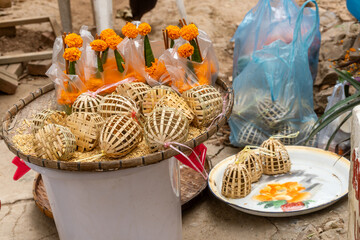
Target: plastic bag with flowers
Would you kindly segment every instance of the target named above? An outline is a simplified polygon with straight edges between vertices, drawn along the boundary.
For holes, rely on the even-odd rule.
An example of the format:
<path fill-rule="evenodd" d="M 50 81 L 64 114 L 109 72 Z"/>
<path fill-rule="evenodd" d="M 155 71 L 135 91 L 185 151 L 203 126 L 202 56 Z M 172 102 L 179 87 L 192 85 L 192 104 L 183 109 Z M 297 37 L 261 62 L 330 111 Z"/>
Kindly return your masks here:
<path fill-rule="evenodd" d="M 206 33 L 200 30 L 193 24 L 186 25 L 186 23 L 182 21 L 182 27 L 178 33 L 178 38 L 176 42 L 170 41 L 174 48 L 169 50 L 160 57 L 165 63 L 168 72 L 172 80 L 171 85 L 172 87 L 181 93 L 196 86 L 201 85 L 208 84 L 210 85 L 215 83 L 218 73 L 218 62 L 213 47 L 212 43 Z M 170 35 L 168 30 L 167 34 L 173 41 L 172 37 L 177 35 L 172 30 Z"/>

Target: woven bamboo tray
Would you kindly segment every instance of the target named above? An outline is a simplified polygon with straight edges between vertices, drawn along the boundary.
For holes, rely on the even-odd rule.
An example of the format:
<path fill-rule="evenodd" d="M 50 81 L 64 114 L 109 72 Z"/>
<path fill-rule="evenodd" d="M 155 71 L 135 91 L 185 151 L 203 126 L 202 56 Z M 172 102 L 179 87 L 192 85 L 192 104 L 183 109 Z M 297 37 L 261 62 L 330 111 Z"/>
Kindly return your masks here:
<path fill-rule="evenodd" d="M 203 179 L 201 175 L 192 169 L 185 166 L 180 169 L 180 176 L 181 198 L 181 202 L 183 210 L 191 206 L 193 200 L 199 196 L 200 196 L 207 186 L 207 182 Z M 53 218 L 53 215 L 50 204 L 48 199 L 47 194 L 42 178 L 41 174 L 37 174 L 34 180 L 33 189 L 33 195 L 35 203 L 40 210 L 49 218 Z M 212 167 L 211 162 L 207 157 L 205 164 L 205 168 L 208 173 Z"/>
<path fill-rule="evenodd" d="M 37 90 L 19 101 L 5 113 L 3 120 L 3 136 L 6 144 L 10 150 L 17 156 L 27 162 L 43 167 L 62 170 L 73 171 L 111 171 L 154 164 L 167 159 L 179 153 L 173 149 L 169 149 L 144 156 L 125 160 L 119 159 L 110 161 L 92 162 L 77 162 L 55 161 L 40 158 L 24 154 L 15 147 L 12 141 L 12 136 L 16 135 L 16 131 L 20 126 L 24 119 L 29 119 L 36 113 L 44 109 L 56 109 L 54 85 L 51 83 Z M 221 128 L 227 121 L 230 116 L 233 104 L 233 90 L 223 81 L 217 78 L 216 87 L 226 98 L 226 111 L 225 115 L 218 119 L 207 131 L 195 138 L 185 143 L 188 147 L 193 148 L 207 140 Z M 186 147 L 178 147 L 180 151 L 187 152 Z"/>

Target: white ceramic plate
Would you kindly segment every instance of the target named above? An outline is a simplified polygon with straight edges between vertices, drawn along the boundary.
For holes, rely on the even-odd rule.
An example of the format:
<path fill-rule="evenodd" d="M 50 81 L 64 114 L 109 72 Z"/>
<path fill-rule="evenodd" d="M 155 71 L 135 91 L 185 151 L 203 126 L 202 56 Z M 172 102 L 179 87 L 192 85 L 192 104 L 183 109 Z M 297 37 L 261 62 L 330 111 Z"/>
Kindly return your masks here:
<path fill-rule="evenodd" d="M 221 192 L 222 179 L 227 166 L 234 161 L 235 155 L 228 157 L 216 165 L 211 171 L 209 175 L 208 185 L 212 193 L 219 199 L 239 210 L 254 215 L 272 217 L 285 217 L 305 214 L 320 210 L 338 201 L 348 193 L 348 182 L 350 166 L 350 162 L 345 158 L 340 158 L 337 154 L 316 148 L 295 146 L 287 146 L 287 148 L 292 164 L 290 173 L 272 176 L 263 175 L 258 182 L 252 184 L 252 189 L 250 194 L 244 198 L 238 199 L 230 199 L 223 196 Z M 260 194 L 260 190 L 270 183 L 285 183 L 287 182 L 297 182 L 301 184 L 310 195 L 307 199 L 298 204 L 298 207 L 289 208 L 281 204 L 288 204 L 285 202 L 261 202 L 253 199 L 253 196 Z"/>

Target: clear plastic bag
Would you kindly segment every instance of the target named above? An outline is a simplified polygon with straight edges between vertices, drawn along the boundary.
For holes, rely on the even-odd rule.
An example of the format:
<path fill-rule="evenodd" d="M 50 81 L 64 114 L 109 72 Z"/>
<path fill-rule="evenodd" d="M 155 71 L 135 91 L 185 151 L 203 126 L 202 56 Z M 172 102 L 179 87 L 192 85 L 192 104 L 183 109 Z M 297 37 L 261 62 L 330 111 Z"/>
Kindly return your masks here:
<path fill-rule="evenodd" d="M 339 125 L 350 112 L 346 112 L 333 121 L 323 129 L 319 132 L 319 148 L 325 148 L 330 138 L 336 129 Z M 329 147 L 330 150 L 334 151 L 337 145 L 341 143 L 350 138 L 350 119 L 345 122 L 345 123 L 339 130 L 336 134 Z M 345 99 L 345 87 L 346 83 L 337 83 L 334 88 L 332 95 L 328 97 L 328 103 L 325 112 L 333 106 L 338 102 Z"/>
<path fill-rule="evenodd" d="M 233 63 L 233 80 L 237 77 L 251 60 L 253 53 L 274 42 L 279 40 L 289 45 L 293 40 L 293 35 L 295 28 L 296 19 L 299 13 L 299 7 L 294 0 L 260 0 L 256 6 L 251 10 L 247 14 L 242 22 L 238 27 L 232 39 L 235 43 Z M 314 36 L 309 49 L 307 50 L 310 69 L 313 79 L 316 78 L 319 51 L 321 42 L 321 37 L 319 29 L 319 23 L 316 23 Z M 314 20 L 316 16 L 316 12 L 310 8 L 306 8 L 304 11 L 301 27 L 301 35 L 305 35 L 314 25 Z"/>
<path fill-rule="evenodd" d="M 291 16 L 291 24 L 294 24 L 293 36 L 277 40 L 265 46 L 252 43 L 254 52 L 248 52 L 249 60 L 246 65 L 233 81 L 234 95 L 234 105 L 229 124 L 231 128 L 230 140 L 233 145 L 242 146 L 249 144 L 258 145 L 263 139 L 273 135 L 287 135 L 292 133 L 299 132 L 298 137 L 285 142 L 289 144 L 302 144 L 309 133 L 306 129 L 311 129 L 317 117 L 313 110 L 313 81 L 309 65 L 308 50 L 318 32 L 319 20 L 318 8 L 315 0 L 308 1 Z M 262 0 L 247 16 L 244 21 L 248 25 L 262 22 L 257 19 L 248 19 L 254 14 L 260 18 L 258 11 L 267 9 L 270 3 L 283 11 L 290 8 L 292 1 L 279 1 Z M 265 43 L 265 40 L 260 40 L 264 31 L 272 36 L 276 34 L 268 30 L 254 25 L 248 32 L 244 31 L 241 35 L 249 37 L 250 41 L 254 41 L 253 35 L 259 36 L 258 43 Z M 310 15 L 314 18 L 309 22 L 309 10 L 304 7 L 310 2 L 316 3 L 316 13 Z M 269 16 L 265 16 L 261 16 L 260 20 L 265 21 Z M 234 61 L 234 69 L 239 67 L 238 62 Z M 311 29 L 304 28 L 310 23 L 312 23 Z M 242 48 L 248 44 L 242 42 Z M 278 12 L 275 8 L 271 11 Z"/>

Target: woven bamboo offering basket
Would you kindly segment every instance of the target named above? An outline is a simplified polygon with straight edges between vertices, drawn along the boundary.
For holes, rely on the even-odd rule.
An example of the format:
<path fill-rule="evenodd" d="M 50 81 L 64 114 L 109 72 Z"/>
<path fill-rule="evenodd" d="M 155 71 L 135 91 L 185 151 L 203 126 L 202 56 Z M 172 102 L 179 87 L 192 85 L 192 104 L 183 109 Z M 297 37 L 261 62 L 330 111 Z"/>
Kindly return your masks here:
<path fill-rule="evenodd" d="M 244 164 L 236 162 L 233 163 L 228 165 L 225 171 L 223 178 L 221 190 L 222 195 L 228 198 L 236 199 L 237 198 L 242 198 L 248 195 L 251 191 L 251 176 L 246 167 Z"/>
<path fill-rule="evenodd" d="M 55 161 L 48 158 L 35 157 L 24 153 L 18 149 L 12 140 L 13 136 L 18 134 L 16 130 L 23 126 L 24 121 L 31 118 L 37 113 L 45 109 L 57 110 L 58 106 L 55 99 L 54 83 L 51 83 L 31 93 L 26 97 L 17 102 L 14 106 L 7 111 L 3 120 L 3 134 L 4 140 L 10 150 L 16 155 L 25 161 L 41 167 L 63 170 L 74 171 L 111 171 L 148 165 L 160 162 L 180 153 L 170 148 L 160 151 L 138 157 L 138 156 L 125 159 L 116 159 L 104 161 L 89 162 L 73 161 Z M 184 143 L 187 147 L 194 148 L 208 139 L 214 134 L 225 124 L 230 116 L 233 103 L 233 91 L 226 83 L 217 78 L 216 87 L 226 98 L 226 105 L 225 114 L 220 117 L 205 131 Z M 187 148 L 180 146 L 178 150 L 185 152 Z M 76 141 L 74 137 L 74 147 Z"/>
<path fill-rule="evenodd" d="M 100 103 L 98 109 L 98 113 L 105 119 L 110 117 L 114 115 L 122 114 L 129 115 L 131 116 L 134 112 L 136 116 L 137 114 L 138 116 L 138 108 L 136 104 L 132 99 L 115 94 L 111 94 L 104 97 Z"/>
<path fill-rule="evenodd" d="M 269 153 L 262 151 L 260 153 L 260 157 L 263 164 L 263 168 L 264 174 L 271 175 L 281 174 L 289 172 L 291 168 L 291 163 L 288 152 L 287 151 L 285 147 L 281 142 L 281 141 L 271 137 L 269 139 L 264 142 L 261 146 L 261 147 L 269 150 Z"/>
<path fill-rule="evenodd" d="M 172 94 L 177 96 L 177 93 L 171 88 L 167 86 L 161 85 L 152 88 L 145 93 L 142 104 L 142 113 L 146 116 L 150 114 L 153 110 L 160 99 L 165 96 L 168 95 Z"/>
<path fill-rule="evenodd" d="M 251 182 L 253 183 L 258 181 L 261 177 L 263 173 L 263 169 L 262 164 L 260 157 L 257 153 L 258 150 L 245 147 L 244 149 L 237 154 L 235 162 L 236 161 L 244 164 L 249 173 L 251 177 Z"/>
<path fill-rule="evenodd" d="M 76 139 L 77 150 L 81 152 L 89 151 L 95 148 L 98 142 L 102 126 L 104 125 L 105 121 L 101 116 L 96 113 L 88 112 L 74 112 L 69 116 L 67 118 L 67 125 L 68 127 L 74 135 Z"/>
<path fill-rule="evenodd" d="M 38 130 L 38 131 L 35 135 L 35 150 L 38 154 L 40 156 L 45 159 L 58 160 L 56 159 L 67 160 L 72 156 L 76 149 L 76 142 L 75 137 L 68 128 L 59 125 L 53 124 L 49 124 Z"/>
<path fill-rule="evenodd" d="M 138 123 L 134 119 L 129 116 L 125 115 L 115 115 L 106 121 L 105 125 L 101 131 L 100 138 L 100 148 L 104 151 L 107 156 L 115 158 L 120 157 L 125 155 L 131 151 L 142 141 L 143 135 L 142 130 Z"/>
<path fill-rule="evenodd" d="M 290 123 L 285 122 L 285 123 L 280 124 L 278 128 L 279 130 L 275 132 L 274 136 L 275 135 L 282 135 L 286 136 L 291 134 L 297 131 L 292 127 Z M 285 145 L 295 145 L 297 138 L 295 137 L 291 138 L 287 138 L 285 137 L 283 138 L 279 138 L 280 141 Z"/>
<path fill-rule="evenodd" d="M 65 121 L 66 117 L 66 113 L 65 115 L 63 112 L 45 109 L 40 112 L 36 114 L 32 120 L 32 128 L 35 133 L 45 125 L 50 124 L 56 124 L 63 125 Z"/>
<path fill-rule="evenodd" d="M 175 142 L 182 143 L 186 141 L 188 134 L 189 127 L 189 123 L 185 115 L 180 111 L 176 109 L 172 108 L 163 107 L 154 109 L 148 117 L 144 127 L 144 131 L 145 139 L 151 150 L 154 151 L 161 149 L 161 150 L 165 149 L 164 144 L 170 142 Z"/>
<path fill-rule="evenodd" d="M 241 131 L 239 131 L 239 136 L 238 138 L 240 143 L 242 143 L 246 145 L 255 145 L 257 146 L 262 144 L 268 137 L 260 130 L 253 125 L 255 124 L 250 123 L 246 123 L 241 129 Z"/>
<path fill-rule="evenodd" d="M 280 123 L 284 118 L 286 116 L 287 112 L 286 108 L 276 101 L 272 101 L 270 98 L 266 98 L 258 102 L 257 108 L 260 115 L 264 120 L 270 127 L 273 127 Z"/>
<path fill-rule="evenodd" d="M 140 82 L 131 82 L 129 83 L 124 83 L 117 86 L 116 91 L 117 94 L 127 97 L 131 99 L 140 107 L 144 97 L 147 91 L 151 89 L 147 84 Z"/>
<path fill-rule="evenodd" d="M 72 106 L 72 112 L 91 112 L 95 113 L 98 112 L 98 108 L 99 104 L 103 98 L 102 96 L 98 95 L 93 96 L 89 93 L 85 92 L 86 93 L 82 93 L 75 101 Z"/>
<path fill-rule="evenodd" d="M 213 119 L 217 116 L 222 112 L 223 104 L 223 100 L 220 93 L 212 86 L 208 85 L 201 85 L 184 92 L 182 96 L 188 104 L 194 113 L 195 117 L 193 122 L 196 126 L 201 127 L 210 125 Z"/>
<path fill-rule="evenodd" d="M 159 100 L 155 106 L 155 108 L 168 107 L 177 109 L 181 109 L 182 113 L 186 116 L 190 124 L 192 122 L 194 118 L 194 114 L 192 110 L 185 101 L 184 99 L 178 96 L 173 94 L 170 94 L 163 97 Z"/>

